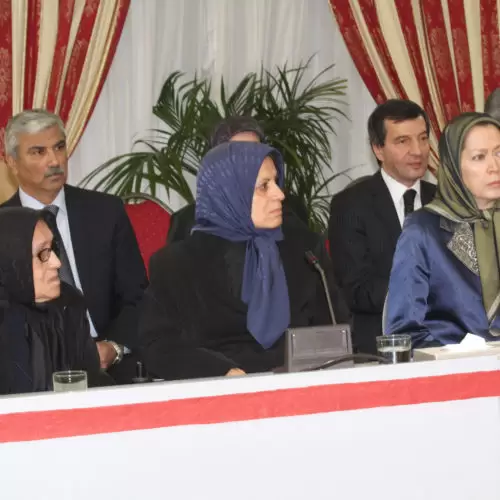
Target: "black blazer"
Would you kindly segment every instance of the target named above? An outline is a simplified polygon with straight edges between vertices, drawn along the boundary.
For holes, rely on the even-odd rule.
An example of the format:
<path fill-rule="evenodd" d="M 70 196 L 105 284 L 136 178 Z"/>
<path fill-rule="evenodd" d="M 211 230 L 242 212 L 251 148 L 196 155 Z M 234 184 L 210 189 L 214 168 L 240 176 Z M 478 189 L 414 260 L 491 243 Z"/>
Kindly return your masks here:
<path fill-rule="evenodd" d="M 395 207 L 388 188 L 379 171 L 375 174 L 335 195 L 332 199 L 329 224 L 329 237 L 332 260 L 337 279 L 344 292 L 349 306 L 354 317 L 353 338 L 354 347 L 359 352 L 376 353 L 375 337 L 382 334 L 382 315 L 396 244 L 401 232 L 401 227 Z M 436 188 L 432 183 L 421 181 L 421 196 L 422 206 L 433 200 Z"/>
<path fill-rule="evenodd" d="M 153 255 L 150 262 L 150 285 L 141 304 L 140 335 L 144 350 L 143 354 L 148 373 L 167 380 L 225 375 L 232 368 L 238 367 L 249 373 L 267 371 L 284 364 L 284 335 L 269 349 L 263 349 L 246 329 L 247 306 L 240 299 L 246 243 L 234 243 L 206 233 L 195 232 L 183 241 L 166 246 Z M 285 238 L 278 245 L 287 280 L 292 327 L 329 324 L 331 320 L 323 287 L 318 273 L 306 261 L 304 254 L 307 249 L 313 251 L 324 267 L 334 310 L 339 323 L 349 322 L 350 314 L 332 273 L 330 261 L 322 238 L 307 229 L 284 229 Z"/>
<path fill-rule="evenodd" d="M 65 185 L 65 195 L 72 243 L 76 262 L 86 304 L 100 339 L 109 339 L 133 349 L 138 346 L 137 324 L 138 320 L 137 306 L 147 285 L 147 276 L 134 232 L 121 200 L 115 196 Z M 13 197 L 0 206 L 5 207 L 21 206 L 19 194 L 15 193 Z"/>

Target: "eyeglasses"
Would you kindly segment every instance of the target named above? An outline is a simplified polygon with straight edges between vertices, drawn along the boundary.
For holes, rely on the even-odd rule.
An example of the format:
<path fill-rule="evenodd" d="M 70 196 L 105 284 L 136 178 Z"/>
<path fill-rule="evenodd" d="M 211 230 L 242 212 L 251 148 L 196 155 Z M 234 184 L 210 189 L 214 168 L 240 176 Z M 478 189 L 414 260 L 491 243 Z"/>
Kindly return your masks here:
<path fill-rule="evenodd" d="M 49 247 L 45 248 L 44 248 L 38 252 L 36 256 L 42 263 L 47 263 L 50 258 L 53 249 Z"/>

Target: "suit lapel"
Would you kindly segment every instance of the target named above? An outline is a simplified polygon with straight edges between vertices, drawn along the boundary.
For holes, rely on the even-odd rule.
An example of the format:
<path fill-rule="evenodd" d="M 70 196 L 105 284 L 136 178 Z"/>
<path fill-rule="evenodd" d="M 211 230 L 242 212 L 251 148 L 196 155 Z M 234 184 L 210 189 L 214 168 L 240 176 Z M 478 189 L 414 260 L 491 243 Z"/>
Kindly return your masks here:
<path fill-rule="evenodd" d="M 436 186 L 430 183 L 423 181 L 421 183 L 421 200 L 422 206 L 423 206 L 431 202 L 434 197 L 436 190 Z"/>
<path fill-rule="evenodd" d="M 379 171 L 372 178 L 373 187 L 372 192 L 373 200 L 372 205 L 375 213 L 384 223 L 390 236 L 395 244 L 401 232 L 401 226 L 390 192 Z"/>
<path fill-rule="evenodd" d="M 71 239 L 72 244 L 79 277 L 83 290 L 84 294 L 89 291 L 92 277 L 91 272 L 92 268 L 91 264 L 92 258 L 92 253 L 90 247 L 90 243 L 92 240 L 91 228 L 89 228 L 84 208 L 80 206 L 78 192 L 75 188 L 65 185 L 65 196 Z"/>
<path fill-rule="evenodd" d="M 18 207 L 22 206 L 21 201 L 19 195 L 19 191 L 16 191 L 12 197 L 1 205 L 3 207 Z"/>

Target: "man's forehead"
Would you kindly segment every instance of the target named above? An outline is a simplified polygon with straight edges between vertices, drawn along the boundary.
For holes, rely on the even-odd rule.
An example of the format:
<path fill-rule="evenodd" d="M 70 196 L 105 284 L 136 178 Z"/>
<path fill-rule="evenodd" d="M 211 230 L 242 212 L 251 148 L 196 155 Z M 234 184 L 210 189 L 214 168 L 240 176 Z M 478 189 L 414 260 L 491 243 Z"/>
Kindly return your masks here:
<path fill-rule="evenodd" d="M 420 116 L 414 119 L 410 119 L 401 121 L 398 121 L 387 119 L 384 122 L 388 137 L 389 136 L 412 135 L 424 133 L 427 131 L 426 124 L 424 118 Z"/>
<path fill-rule="evenodd" d="M 28 147 L 35 146 L 52 146 L 64 139 L 64 135 L 61 130 L 56 126 L 51 127 L 36 133 L 27 133 L 27 132 L 18 134 L 17 139 L 20 146 Z"/>

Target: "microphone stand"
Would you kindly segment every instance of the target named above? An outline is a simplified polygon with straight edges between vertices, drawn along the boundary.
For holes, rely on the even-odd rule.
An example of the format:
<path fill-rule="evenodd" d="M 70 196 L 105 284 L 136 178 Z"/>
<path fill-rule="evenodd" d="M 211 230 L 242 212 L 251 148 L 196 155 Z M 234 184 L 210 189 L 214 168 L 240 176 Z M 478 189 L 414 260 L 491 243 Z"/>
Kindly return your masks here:
<path fill-rule="evenodd" d="M 316 270 L 319 274 L 321 278 L 322 284 L 324 289 L 330 316 L 333 326 L 337 325 L 336 317 L 335 316 L 333 307 L 330 296 L 328 284 L 325 273 L 323 268 L 319 262 L 318 258 L 310 251 L 305 252 L 306 259 Z"/>

